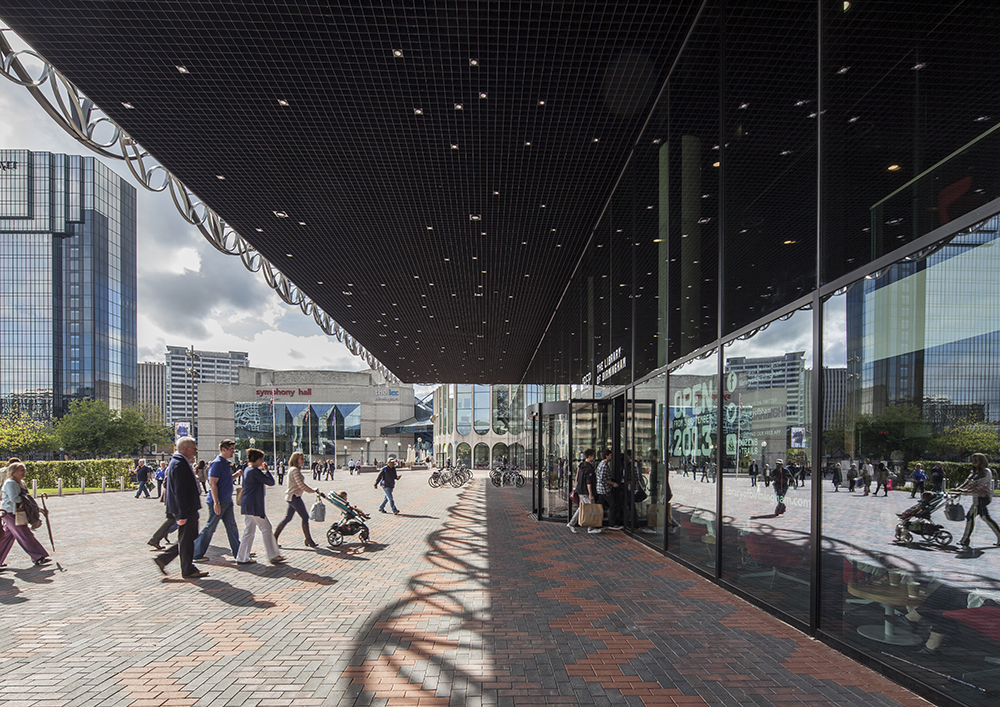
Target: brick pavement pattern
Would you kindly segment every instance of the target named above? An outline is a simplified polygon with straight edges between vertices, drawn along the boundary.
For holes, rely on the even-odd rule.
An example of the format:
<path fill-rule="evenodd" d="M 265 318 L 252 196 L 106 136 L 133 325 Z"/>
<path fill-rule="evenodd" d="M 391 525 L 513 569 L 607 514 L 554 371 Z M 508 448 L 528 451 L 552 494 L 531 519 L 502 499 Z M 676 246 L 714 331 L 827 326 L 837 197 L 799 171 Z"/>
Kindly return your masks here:
<path fill-rule="evenodd" d="M 924 700 L 618 533 L 571 535 L 562 524 L 531 521 L 529 489 L 495 488 L 481 475 L 464 489 L 429 488 L 425 472 L 403 472 L 396 496 L 402 515 L 374 513 L 381 498 L 371 474 L 318 483 L 325 492 L 348 490 L 351 502 L 370 512 L 372 544 L 363 548 L 350 537 L 338 548 L 305 549 L 300 530 L 292 524 L 280 538 L 288 565 L 234 565 L 221 526 L 209 551 L 208 579 L 182 581 L 175 562 L 166 578 L 157 571 L 145 542 L 162 519 L 162 505 L 121 493 L 49 499 L 57 551 L 49 568 L 35 568 L 16 546 L 0 579 L 0 602 L 7 635 L 0 652 L 0 704 L 4 707 L 145 707 L 379 705 L 455 706 L 520 705 L 928 705 Z M 284 515 L 283 487 L 268 491 L 268 516 L 274 521 Z M 329 504 L 327 523 L 312 525 L 318 542 L 335 519 Z"/>

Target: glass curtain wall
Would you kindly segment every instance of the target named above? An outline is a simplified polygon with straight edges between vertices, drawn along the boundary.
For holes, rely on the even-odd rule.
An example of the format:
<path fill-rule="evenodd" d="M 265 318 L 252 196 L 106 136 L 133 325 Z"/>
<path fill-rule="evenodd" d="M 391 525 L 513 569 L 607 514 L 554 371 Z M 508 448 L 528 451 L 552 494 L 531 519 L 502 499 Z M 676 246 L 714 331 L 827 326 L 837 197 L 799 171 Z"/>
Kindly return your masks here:
<path fill-rule="evenodd" d="M 910 675 L 939 685 L 969 704 L 990 705 L 1000 685 L 994 627 L 1000 626 L 1000 534 L 992 501 L 995 472 L 980 471 L 984 497 L 965 495 L 955 500 L 966 512 L 949 515 L 947 491 L 959 488 L 973 472 L 976 453 L 985 455 L 987 466 L 996 468 L 1000 449 L 1000 325 L 994 304 L 999 303 L 1000 217 L 958 235 L 931 255 L 890 266 L 876 277 L 858 280 L 830 298 L 824 305 L 824 378 L 830 379 L 824 398 L 823 458 L 832 479 L 839 476 L 839 489 L 830 479 L 823 487 L 823 585 L 821 627 L 859 650 L 878 656 Z M 855 469 L 874 468 L 872 483 L 852 479 Z"/>
<path fill-rule="evenodd" d="M 724 475 L 723 495 L 722 578 L 807 623 L 809 619 L 810 549 L 811 544 L 812 432 L 808 390 L 812 368 L 813 311 L 800 309 L 725 345 L 722 384 L 722 444 Z"/>
<path fill-rule="evenodd" d="M 667 543 L 667 551 L 696 566 L 714 573 L 716 560 L 716 535 L 718 528 L 716 490 L 718 475 L 716 456 L 718 425 L 716 406 L 718 398 L 718 353 L 714 351 L 674 368 L 669 372 L 667 422 L 668 463 L 670 467 L 672 498 L 666 521 L 670 528 Z"/>

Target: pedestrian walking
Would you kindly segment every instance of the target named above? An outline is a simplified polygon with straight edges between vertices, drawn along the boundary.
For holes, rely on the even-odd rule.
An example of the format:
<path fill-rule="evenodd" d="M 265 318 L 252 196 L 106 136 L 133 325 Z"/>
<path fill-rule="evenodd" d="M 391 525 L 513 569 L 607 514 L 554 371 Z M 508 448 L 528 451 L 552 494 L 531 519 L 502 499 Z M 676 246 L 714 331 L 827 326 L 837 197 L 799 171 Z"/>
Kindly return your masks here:
<path fill-rule="evenodd" d="M 870 461 L 867 458 L 861 469 L 860 477 L 864 487 L 864 492 L 863 496 L 868 496 L 870 493 L 870 489 L 872 481 L 874 469 Z"/>
<path fill-rule="evenodd" d="M 206 483 L 207 481 L 207 466 L 206 461 L 202 460 L 197 462 L 197 465 L 195 470 L 198 483 L 200 484 L 202 493 L 207 493 Z"/>
<path fill-rule="evenodd" d="M 265 514 L 265 497 L 266 487 L 275 485 L 274 478 L 263 462 L 264 452 L 252 448 L 247 450 L 248 467 L 244 470 L 241 509 L 244 516 L 245 526 L 236 559 L 238 565 L 254 564 L 251 554 L 256 529 L 260 528 L 268 560 L 273 564 L 281 564 L 285 558 L 280 555 L 277 542 L 272 532 L 271 525 Z M 290 459 L 291 468 L 296 470 L 295 454 Z M 290 468 L 290 486 L 292 476 Z"/>
<path fill-rule="evenodd" d="M 156 471 L 155 476 L 157 484 L 157 498 L 161 498 L 162 496 L 164 482 L 167 465 L 167 461 L 160 461 L 158 469 Z"/>
<path fill-rule="evenodd" d="M 839 488 L 842 483 L 842 478 L 841 469 L 839 464 L 832 466 L 832 481 L 834 488 L 835 492 L 839 492 Z"/>
<path fill-rule="evenodd" d="M 209 518 L 194 543 L 194 561 L 203 560 L 220 519 L 225 527 L 232 554 L 235 560 L 239 547 L 240 538 L 234 512 L 233 496 L 234 475 L 230 460 L 235 453 L 235 442 L 230 439 L 223 439 L 219 446 L 220 453 L 212 463 L 208 471 L 209 491 L 206 503 L 209 508 Z"/>
<path fill-rule="evenodd" d="M 172 456 L 168 465 L 167 478 L 166 505 L 168 513 L 174 516 L 178 529 L 178 542 L 153 559 L 155 563 L 162 573 L 166 575 L 166 566 L 176 558 L 180 558 L 181 576 L 187 579 L 195 579 L 208 576 L 207 572 L 200 571 L 193 565 L 194 551 L 194 542 L 198 535 L 198 520 L 201 503 L 197 477 L 191 465 L 195 461 L 197 454 L 197 443 L 192 437 L 182 437 L 177 442 L 177 450 Z"/>
<path fill-rule="evenodd" d="M 375 485 L 376 490 L 381 485 L 385 496 L 378 510 L 383 513 L 386 512 L 385 507 L 388 502 L 394 515 L 400 513 L 394 502 L 393 493 L 396 482 L 400 477 L 396 471 L 396 459 L 389 459 L 386 465 L 381 471 L 376 480 Z"/>
<path fill-rule="evenodd" d="M 351 458 L 348 463 L 348 466 L 350 475 L 354 475 L 355 467 L 355 461 Z"/>
<path fill-rule="evenodd" d="M 163 475 L 162 486 L 162 493 L 160 497 L 160 502 L 164 504 L 165 515 L 165 519 L 147 542 L 153 549 L 158 551 L 163 549 L 162 542 L 168 539 L 169 533 L 178 530 L 179 526 L 176 523 L 176 517 L 166 509 L 166 501 L 168 493 L 168 485 L 167 481 L 168 477 L 169 469 L 166 462 L 161 462 Z"/>
<path fill-rule="evenodd" d="M 27 467 L 16 457 L 10 459 L 3 471 L 3 483 L 0 489 L 0 553 L 0 568 L 5 567 L 7 557 L 15 541 L 28 554 L 34 565 L 39 566 L 50 562 L 48 553 L 34 535 L 33 530 L 41 525 L 41 518 L 34 516 L 38 509 L 24 482 Z M 29 518 L 29 510 L 34 511 Z"/>
<path fill-rule="evenodd" d="M 786 512 L 786 506 L 784 502 L 788 490 L 792 485 L 794 480 L 791 472 L 783 466 L 782 460 L 778 459 L 774 470 L 772 476 L 773 487 L 777 502 L 775 510 L 775 515 L 780 515 Z"/>
<path fill-rule="evenodd" d="M 988 507 L 993 497 L 994 485 L 994 479 L 991 470 L 987 467 L 988 462 L 987 457 L 981 453 L 972 454 L 972 471 L 963 483 L 954 489 L 956 493 L 969 495 L 973 497 L 973 501 L 966 515 L 966 527 L 962 538 L 959 543 L 963 551 L 969 550 L 971 535 L 975 526 L 975 519 L 978 515 L 990 528 L 996 536 L 995 546 L 1000 547 L 1000 526 L 989 516 Z"/>
<path fill-rule="evenodd" d="M 888 494 L 889 480 L 890 474 L 887 466 L 883 460 L 878 463 L 875 475 L 876 485 L 875 495 L 877 496 L 880 488 L 884 490 L 884 495 L 886 498 Z"/>
<path fill-rule="evenodd" d="M 925 490 L 926 474 L 923 470 L 921 463 L 917 462 L 912 473 L 912 477 L 913 487 L 911 491 L 911 498 L 915 498 L 916 493 L 922 494 Z"/>
<path fill-rule="evenodd" d="M 596 478 L 596 472 L 593 463 L 595 456 L 595 449 L 589 448 L 584 451 L 584 461 L 580 463 L 577 469 L 575 488 L 580 503 L 584 502 L 585 497 L 589 497 L 589 503 L 597 503 Z M 578 525 L 577 521 L 580 513 L 580 504 L 567 525 L 571 532 L 576 533 Z M 596 534 L 602 532 L 602 528 L 589 528 L 588 533 Z"/>
<path fill-rule="evenodd" d="M 849 488 L 849 492 L 854 492 L 858 475 L 858 471 L 856 463 L 851 462 L 849 469 L 847 473 L 847 477 Z"/>
<path fill-rule="evenodd" d="M 751 482 L 751 487 L 756 487 L 759 473 L 759 467 L 755 461 L 751 461 L 748 470 L 749 475 Z"/>
<path fill-rule="evenodd" d="M 138 489 L 134 498 L 139 498 L 141 494 L 145 493 L 145 498 L 151 498 L 148 485 L 150 481 L 151 470 L 146 465 L 146 459 L 140 459 L 137 463 L 135 474 L 138 484 Z"/>
<path fill-rule="evenodd" d="M 276 541 L 287 524 L 297 512 L 300 517 L 306 547 L 316 547 L 317 543 L 311 538 L 309 523 L 309 515 L 302 498 L 303 493 L 319 493 L 318 489 L 314 489 L 307 486 L 304 481 L 304 476 L 301 470 L 304 460 L 304 455 L 300 452 L 294 452 L 289 458 L 289 484 L 286 491 L 285 498 L 287 505 L 286 515 L 273 532 Z"/>
<path fill-rule="evenodd" d="M 276 471 L 278 484 L 281 485 L 283 484 L 283 480 L 286 474 L 286 468 L 285 463 L 283 459 L 278 462 Z"/>

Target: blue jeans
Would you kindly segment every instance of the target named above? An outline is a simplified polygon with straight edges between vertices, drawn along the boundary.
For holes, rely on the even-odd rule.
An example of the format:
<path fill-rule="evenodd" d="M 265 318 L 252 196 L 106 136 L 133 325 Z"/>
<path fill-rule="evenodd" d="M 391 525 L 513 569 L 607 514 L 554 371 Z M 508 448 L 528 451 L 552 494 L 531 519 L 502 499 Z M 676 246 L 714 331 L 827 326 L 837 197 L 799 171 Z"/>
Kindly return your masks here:
<path fill-rule="evenodd" d="M 194 542 L 194 558 L 199 559 L 204 557 L 217 526 L 221 519 L 225 527 L 234 559 L 241 544 L 234 513 L 234 505 L 232 501 L 221 503 L 221 515 L 216 515 L 214 511 L 214 505 L 210 506 L 210 513 L 208 521 Z"/>
<path fill-rule="evenodd" d="M 149 489 L 147 482 L 141 482 L 139 488 L 136 493 L 135 498 L 139 498 L 142 493 L 145 493 L 145 498 L 150 498 Z"/>
<path fill-rule="evenodd" d="M 379 508 L 380 511 L 384 511 L 387 502 L 389 503 L 391 508 L 394 513 L 398 512 L 393 497 L 393 487 L 387 487 L 383 486 L 385 497 Z"/>

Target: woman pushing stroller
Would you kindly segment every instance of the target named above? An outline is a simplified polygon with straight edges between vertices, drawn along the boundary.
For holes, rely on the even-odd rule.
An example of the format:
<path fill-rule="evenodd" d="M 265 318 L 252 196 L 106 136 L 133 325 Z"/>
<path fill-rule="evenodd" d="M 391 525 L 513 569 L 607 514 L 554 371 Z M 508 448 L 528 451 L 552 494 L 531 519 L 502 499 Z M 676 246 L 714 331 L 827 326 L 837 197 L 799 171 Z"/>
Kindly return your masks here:
<path fill-rule="evenodd" d="M 988 508 L 993 496 L 993 478 L 991 470 L 987 466 L 988 462 L 987 457 L 981 453 L 972 454 L 973 470 L 962 484 L 953 491 L 972 496 L 972 502 L 966 516 L 966 527 L 960 543 L 963 550 L 968 550 L 970 546 L 970 538 L 975 526 L 975 520 L 977 516 L 981 517 L 994 533 L 996 537 L 995 546 L 1000 547 L 1000 527 L 989 515 Z"/>
<path fill-rule="evenodd" d="M 316 547 L 317 543 L 311 537 L 309 526 L 309 516 L 302 498 L 303 493 L 319 493 L 319 490 L 308 487 L 305 483 L 301 468 L 304 460 L 304 455 L 300 452 L 293 452 L 289 459 L 288 477 L 289 481 L 285 499 L 288 504 L 286 515 L 275 529 L 274 536 L 276 540 L 287 524 L 297 512 L 300 517 L 305 540 L 305 547 Z"/>

